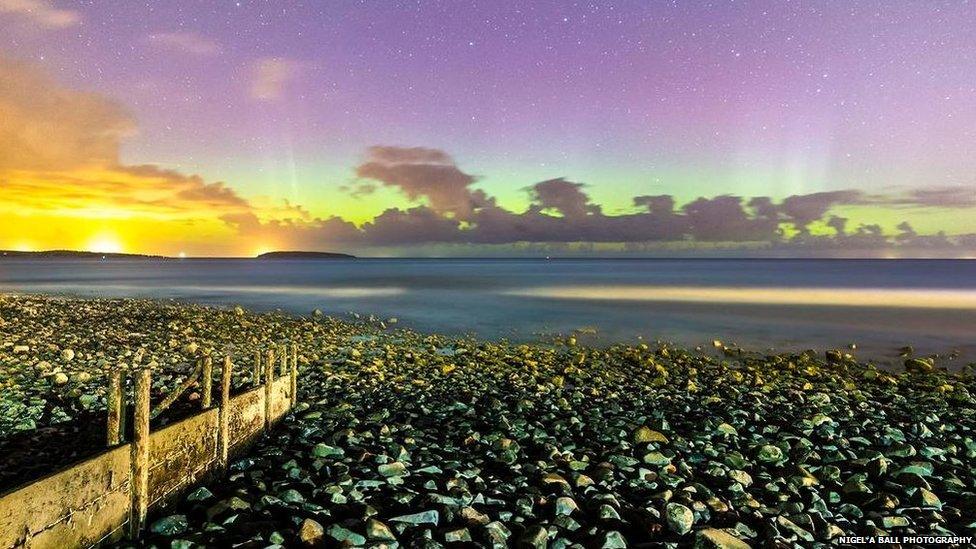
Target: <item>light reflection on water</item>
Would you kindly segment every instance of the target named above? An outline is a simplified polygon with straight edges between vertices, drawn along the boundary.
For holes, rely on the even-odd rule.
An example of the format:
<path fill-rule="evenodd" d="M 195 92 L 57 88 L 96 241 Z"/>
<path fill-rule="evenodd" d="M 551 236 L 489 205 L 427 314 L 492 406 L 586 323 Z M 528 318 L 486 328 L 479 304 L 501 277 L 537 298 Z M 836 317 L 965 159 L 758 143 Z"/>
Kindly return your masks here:
<path fill-rule="evenodd" d="M 0 291 L 37 292 L 90 296 L 171 298 L 224 306 L 239 304 L 255 310 L 279 309 L 304 315 L 316 308 L 335 315 L 350 311 L 400 319 L 401 324 L 425 331 L 478 334 L 485 337 L 529 340 L 588 327 L 596 328 L 596 334 L 585 337 L 599 343 L 659 338 L 697 346 L 718 339 L 762 350 L 839 348 L 855 342 L 862 356 L 895 359 L 894 349 L 910 343 L 923 352 L 944 352 L 958 348 L 968 359 L 976 359 L 976 261 L 738 260 L 504 260 L 362 259 L 353 261 L 276 261 L 224 260 L 138 261 L 0 260 Z"/>
<path fill-rule="evenodd" d="M 961 290 L 914 289 L 892 288 L 869 288 L 747 287 L 646 286 L 557 286 L 511 290 L 503 293 L 509 295 L 556 299 L 589 300 L 642 301 L 769 305 L 937 309 L 976 309 L 976 291 Z"/>

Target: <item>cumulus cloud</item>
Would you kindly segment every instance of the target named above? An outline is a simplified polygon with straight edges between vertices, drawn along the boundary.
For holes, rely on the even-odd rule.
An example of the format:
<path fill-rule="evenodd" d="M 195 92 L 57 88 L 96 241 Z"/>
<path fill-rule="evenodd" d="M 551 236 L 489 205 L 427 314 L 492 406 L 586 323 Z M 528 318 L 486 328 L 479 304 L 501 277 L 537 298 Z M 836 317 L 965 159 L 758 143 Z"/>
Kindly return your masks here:
<path fill-rule="evenodd" d="M 807 232 L 809 224 L 821 219 L 832 207 L 842 204 L 853 204 L 860 203 L 863 199 L 863 192 L 851 190 L 843 190 L 839 191 L 820 192 L 803 195 L 793 195 L 784 199 L 779 209 L 794 226 L 801 232 Z"/>
<path fill-rule="evenodd" d="M 553 210 L 569 220 L 580 220 L 591 214 L 600 214 L 600 207 L 590 203 L 589 197 L 582 191 L 584 184 L 568 181 L 563 178 L 558 178 L 538 183 L 529 188 L 531 194 L 539 211 Z"/>
<path fill-rule="evenodd" d="M 199 56 L 203 57 L 217 55 L 221 50 L 220 45 L 215 41 L 196 33 L 188 32 L 164 32 L 152 34 L 147 38 L 148 43 L 155 47 L 181 53 Z"/>
<path fill-rule="evenodd" d="M 431 209 L 439 214 L 464 219 L 469 218 L 475 209 L 488 205 L 490 201 L 482 191 L 469 189 L 477 178 L 460 170 L 451 157 L 443 151 L 417 147 L 411 148 L 384 146 L 375 146 L 368 149 L 365 160 L 354 170 L 358 177 L 375 181 L 401 191 L 411 200 L 426 200 Z"/>
<path fill-rule="evenodd" d="M 252 67 L 250 90 L 252 98 L 263 101 L 273 101 L 281 98 L 287 87 L 297 76 L 301 66 L 299 62 L 289 59 L 277 57 L 264 57 L 255 61 Z"/>
<path fill-rule="evenodd" d="M 80 15 L 77 11 L 53 7 L 48 0 L 0 0 L 0 16 L 9 15 L 18 17 L 41 28 L 56 29 L 71 27 L 82 21 Z"/>

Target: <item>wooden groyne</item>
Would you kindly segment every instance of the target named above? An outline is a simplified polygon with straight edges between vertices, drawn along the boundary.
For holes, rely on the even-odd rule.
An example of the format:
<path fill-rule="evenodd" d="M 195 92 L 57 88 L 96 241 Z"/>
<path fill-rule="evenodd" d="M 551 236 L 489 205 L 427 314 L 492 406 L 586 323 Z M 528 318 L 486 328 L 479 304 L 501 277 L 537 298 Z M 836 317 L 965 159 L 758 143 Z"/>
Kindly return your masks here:
<path fill-rule="evenodd" d="M 122 442 L 123 420 L 122 372 L 110 373 L 106 430 L 107 449 L 99 454 L 6 493 L 0 496 L 0 547 L 39 548 L 89 547 L 127 536 L 138 537 L 144 529 L 148 512 L 169 503 L 187 488 L 226 469 L 229 457 L 243 452 L 255 438 L 270 428 L 295 405 L 297 389 L 297 348 L 279 346 L 281 376 L 275 379 L 274 351 L 268 351 L 262 384 L 255 375 L 252 388 L 231 398 L 230 391 L 233 362 L 230 356 L 222 358 L 219 402 L 213 406 L 213 356 L 201 357 L 198 367 L 191 376 L 153 410 L 149 407 L 153 364 L 133 369 L 134 386 L 131 441 Z M 185 391 L 195 385 L 202 386 L 201 411 L 154 432 L 150 430 L 150 418 L 160 414 Z M 262 364 L 255 363 L 253 372 L 260 372 Z"/>

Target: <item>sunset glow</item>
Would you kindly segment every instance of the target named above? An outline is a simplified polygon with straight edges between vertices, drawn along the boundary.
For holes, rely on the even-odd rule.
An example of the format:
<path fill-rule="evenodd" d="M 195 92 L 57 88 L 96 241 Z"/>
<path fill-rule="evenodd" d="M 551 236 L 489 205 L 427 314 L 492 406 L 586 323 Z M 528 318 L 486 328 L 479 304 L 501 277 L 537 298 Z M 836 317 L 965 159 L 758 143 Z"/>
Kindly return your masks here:
<path fill-rule="evenodd" d="M 777 255 L 968 256 L 976 250 L 976 117 L 976 44 L 970 38 L 971 5 L 876 2 L 815 6 L 624 2 L 609 9 L 554 3 L 525 11 L 518 1 L 462 5 L 274 6 L 248 2 L 187 10 L 178 2 L 153 7 L 131 3 L 112 10 L 51 0 L 35 0 L 0 10 L 0 216 L 0 241 L 11 247 L 94 249 L 167 254 L 237 256 L 275 249 L 339 250 L 369 255 L 471 255 L 654 254 L 682 245 L 691 255 L 720 249 Z M 240 34 L 254 23 L 278 28 L 267 43 Z M 57 26 L 37 14 L 57 13 Z M 111 240 L 86 235 L 108 230 Z"/>
<path fill-rule="evenodd" d="M 115 236 L 108 234 L 103 234 L 95 237 L 88 243 L 85 249 L 89 251 L 101 253 L 122 253 L 125 251 L 123 246 Z"/>

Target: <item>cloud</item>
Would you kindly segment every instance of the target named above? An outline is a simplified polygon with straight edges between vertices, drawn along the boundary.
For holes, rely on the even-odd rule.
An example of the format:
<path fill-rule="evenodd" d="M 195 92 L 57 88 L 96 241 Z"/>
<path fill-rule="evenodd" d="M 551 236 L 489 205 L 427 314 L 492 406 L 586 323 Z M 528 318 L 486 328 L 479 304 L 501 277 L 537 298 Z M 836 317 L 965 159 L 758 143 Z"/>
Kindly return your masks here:
<path fill-rule="evenodd" d="M 44 74 L 24 64 L 0 58 L 0 135 L 0 170 L 11 169 L 31 170 L 68 169 L 86 165 L 105 165 L 117 162 L 120 140 L 135 130 L 134 120 L 121 106 L 100 96 L 62 88 L 54 83 Z"/>
<path fill-rule="evenodd" d="M 82 20 L 78 11 L 57 8 L 53 6 L 46 0 L 0 0 L 0 15 L 9 14 L 17 16 L 41 28 L 54 29 L 67 28 L 77 24 Z"/>
<path fill-rule="evenodd" d="M 411 201 L 425 199 L 433 211 L 439 214 L 453 216 L 459 219 L 468 219 L 474 209 L 487 205 L 491 202 L 482 191 L 469 189 L 477 178 L 460 170 L 450 156 L 444 152 L 436 149 L 375 146 L 369 148 L 365 159 L 354 171 L 359 178 L 374 180 L 384 185 L 400 189 Z"/>
<path fill-rule="evenodd" d="M 848 220 L 831 213 L 835 207 L 848 204 L 917 207 L 976 207 L 970 189 L 961 187 L 912 191 L 895 196 L 866 196 L 855 189 L 795 195 L 781 199 L 727 195 L 699 197 L 682 205 L 671 195 L 640 195 L 632 198 L 635 212 L 609 216 L 590 198 L 585 184 L 564 178 L 544 180 L 526 188 L 530 201 L 523 211 L 507 210 L 475 185 L 478 178 L 462 170 L 445 150 L 417 147 L 373 146 L 354 170 L 358 179 L 346 192 L 369 195 L 380 185 L 398 190 L 415 203 L 407 208 L 390 208 L 359 227 L 339 217 L 317 217 L 300 205 L 246 199 L 228 185 L 149 165 L 127 165 L 119 159 L 121 141 L 135 131 L 135 122 L 125 109 L 104 97 L 65 88 L 34 67 L 0 58 L 0 213 L 6 221 L 0 228 L 0 238 L 9 239 L 43 231 L 60 246 L 79 232 L 114 226 L 139 234 L 142 252 L 162 233 L 196 242 L 208 252 L 217 249 L 251 253 L 257 249 L 370 249 L 432 245 L 472 250 L 482 246 L 541 253 L 547 250 L 581 253 L 612 245 L 630 253 L 645 253 L 663 246 L 694 250 L 753 250 L 789 254 L 908 250 L 951 254 L 976 248 L 976 235 L 919 234 L 908 222 L 899 225 L 897 234 L 887 236 L 876 223 L 852 227 Z"/>
<path fill-rule="evenodd" d="M 176 52 L 198 56 L 212 56 L 220 53 L 221 47 L 216 41 L 192 32 L 164 32 L 150 35 L 147 39 L 148 43 L 156 47 Z"/>
<path fill-rule="evenodd" d="M 266 57 L 256 60 L 252 67 L 251 84 L 250 91 L 252 98 L 263 101 L 273 101 L 281 98 L 286 88 L 297 77 L 302 63 L 289 59 L 277 57 Z"/>
<path fill-rule="evenodd" d="M 969 208 L 976 207 L 976 185 L 971 186 L 956 186 L 931 189 L 916 189 L 911 191 L 908 196 L 891 200 L 889 203 L 919 207 L 960 208 Z"/>
<path fill-rule="evenodd" d="M 376 146 L 369 149 L 365 160 L 356 169 L 357 175 L 401 190 L 408 198 L 422 204 L 408 209 L 390 209 L 354 231 L 346 231 L 344 245 L 354 246 L 427 245 L 494 245 L 541 246 L 565 250 L 567 245 L 592 247 L 596 243 L 622 244 L 630 252 L 651 250 L 654 246 L 672 243 L 705 249 L 721 249 L 714 246 L 766 250 L 770 252 L 853 250 L 864 251 L 924 246 L 928 249 L 956 249 L 973 239 L 932 236 L 922 238 L 902 226 L 899 234 L 889 238 L 877 224 L 863 224 L 851 230 L 847 219 L 829 213 L 840 205 L 871 205 L 882 199 L 892 202 L 907 198 L 869 197 L 859 190 L 839 190 L 789 196 L 779 201 L 767 196 L 745 198 L 732 195 L 700 197 L 679 207 L 673 195 L 643 195 L 632 198 L 638 213 L 608 216 L 589 198 L 584 184 L 560 178 L 539 182 L 527 188 L 531 201 L 525 212 L 513 212 L 498 206 L 493 198 L 471 188 L 477 178 L 461 170 L 448 153 L 437 149 Z M 811 234 L 811 226 L 817 221 L 834 230 L 832 234 Z M 910 196 L 916 205 L 933 196 L 921 191 Z M 786 236 L 783 225 L 794 227 L 794 236 Z M 950 194 L 938 193 L 939 200 Z"/>
<path fill-rule="evenodd" d="M 60 215 L 68 217 L 173 220 L 212 220 L 214 216 L 251 211 L 252 206 L 224 183 L 207 183 L 202 178 L 148 165 L 124 165 L 118 159 L 121 140 L 135 131 L 135 123 L 129 114 L 118 105 L 102 97 L 65 88 L 34 67 L 0 58 L 0 139 L 0 210 L 22 214 Z"/>
<path fill-rule="evenodd" d="M 540 182 L 528 188 L 540 211 L 553 210 L 570 220 L 580 220 L 591 214 L 600 214 L 600 207 L 589 203 L 589 198 L 582 190 L 583 184 L 568 181 L 562 178 Z"/>
<path fill-rule="evenodd" d="M 843 190 L 839 191 L 820 192 L 803 195 L 793 195 L 784 199 L 779 209 L 799 232 L 807 232 L 808 226 L 815 221 L 820 220 L 833 206 L 841 204 L 857 204 L 863 200 L 863 192 L 851 190 Z"/>

